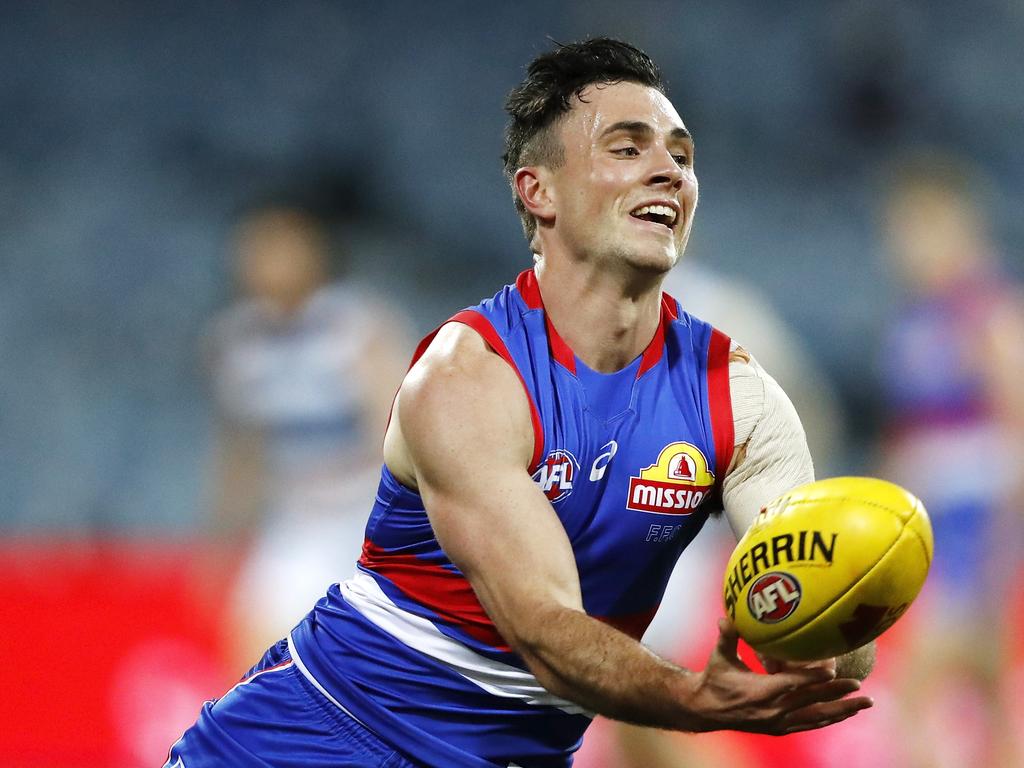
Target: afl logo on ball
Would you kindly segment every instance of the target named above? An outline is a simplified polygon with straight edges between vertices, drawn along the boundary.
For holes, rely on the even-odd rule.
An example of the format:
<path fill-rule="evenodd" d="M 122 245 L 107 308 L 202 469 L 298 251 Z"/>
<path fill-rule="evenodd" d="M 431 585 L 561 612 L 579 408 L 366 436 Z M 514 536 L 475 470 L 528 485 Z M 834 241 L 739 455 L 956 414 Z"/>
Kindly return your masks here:
<path fill-rule="evenodd" d="M 579 463 L 569 451 L 559 449 L 551 452 L 535 472 L 532 477 L 548 499 L 552 503 L 562 500 L 572 492 L 574 482 L 578 473 Z"/>
<path fill-rule="evenodd" d="M 747 605 L 751 615 L 758 621 L 768 624 L 778 623 L 791 615 L 799 604 L 801 597 L 801 588 L 796 578 L 785 572 L 775 571 L 764 574 L 751 584 L 747 598 Z"/>

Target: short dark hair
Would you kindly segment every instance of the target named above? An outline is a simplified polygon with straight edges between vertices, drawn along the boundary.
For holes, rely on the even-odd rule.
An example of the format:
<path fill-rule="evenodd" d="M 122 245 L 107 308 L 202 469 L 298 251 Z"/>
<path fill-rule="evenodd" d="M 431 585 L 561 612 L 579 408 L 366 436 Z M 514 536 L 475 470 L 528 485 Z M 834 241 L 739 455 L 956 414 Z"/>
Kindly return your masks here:
<path fill-rule="evenodd" d="M 573 96 L 578 98 L 587 86 L 597 83 L 633 82 L 665 92 L 665 86 L 658 68 L 647 54 L 632 45 L 610 38 L 593 38 L 582 42 L 556 45 L 555 49 L 539 56 L 530 63 L 526 79 L 509 94 L 504 106 L 510 117 L 505 133 L 504 171 L 513 191 L 513 196 L 527 239 L 531 241 L 536 230 L 536 220 L 526 209 L 515 190 L 514 175 L 517 169 L 525 165 L 544 165 L 557 168 L 564 160 L 564 149 L 552 129 L 560 117 L 571 109 Z"/>

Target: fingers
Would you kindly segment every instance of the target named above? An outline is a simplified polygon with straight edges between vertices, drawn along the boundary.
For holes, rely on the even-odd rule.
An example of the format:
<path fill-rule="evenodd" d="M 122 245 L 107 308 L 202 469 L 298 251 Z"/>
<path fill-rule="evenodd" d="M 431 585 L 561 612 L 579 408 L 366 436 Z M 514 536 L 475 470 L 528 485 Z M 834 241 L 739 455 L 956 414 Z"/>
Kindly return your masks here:
<path fill-rule="evenodd" d="M 783 705 L 787 710 L 782 719 L 786 732 L 815 729 L 840 722 L 873 705 L 873 700 L 867 696 L 848 697 L 861 687 L 858 680 L 847 678 L 839 678 L 829 682 L 805 687 L 788 695 Z"/>
<path fill-rule="evenodd" d="M 848 678 L 829 679 L 835 673 L 830 664 L 802 667 L 760 677 L 766 688 L 758 697 L 771 714 L 762 722 L 763 732 L 777 735 L 820 728 L 842 721 L 873 705 L 872 699 L 864 696 L 848 697 L 860 689 L 860 681 Z"/>
<path fill-rule="evenodd" d="M 788 693 L 780 700 L 780 705 L 786 710 L 798 710 L 819 703 L 837 701 L 860 689 L 859 681 L 847 678 L 841 678 L 821 683 L 799 687 Z"/>
<path fill-rule="evenodd" d="M 774 689 L 781 693 L 820 683 L 824 683 L 834 680 L 835 676 L 834 669 L 820 666 L 807 666 L 783 670 L 770 675 L 761 676 L 762 683 L 769 690 Z"/>
<path fill-rule="evenodd" d="M 782 718 L 780 733 L 791 733 L 822 728 L 842 721 L 874 705 L 871 697 L 853 697 L 815 704 L 791 711 Z"/>
<path fill-rule="evenodd" d="M 778 735 L 821 728 L 844 720 L 873 705 L 871 698 L 861 696 L 849 697 L 861 688 L 858 679 L 836 678 L 836 664 L 834 659 L 811 662 L 788 662 L 763 658 L 762 662 L 771 675 L 753 674 L 738 656 L 738 633 L 729 620 L 724 618 L 718 623 L 719 639 L 703 675 L 705 692 L 720 701 L 711 709 L 731 712 L 724 719 L 728 727 L 754 732 Z"/>
<path fill-rule="evenodd" d="M 837 662 L 835 658 L 831 658 L 823 660 L 814 663 L 815 665 L 819 665 L 827 669 L 831 670 L 834 676 L 838 676 L 838 671 Z"/>
<path fill-rule="evenodd" d="M 766 672 L 773 674 L 784 671 L 790 671 L 804 669 L 823 668 L 835 672 L 837 668 L 835 658 L 831 658 L 815 661 L 806 662 L 788 661 L 758 656 Z"/>

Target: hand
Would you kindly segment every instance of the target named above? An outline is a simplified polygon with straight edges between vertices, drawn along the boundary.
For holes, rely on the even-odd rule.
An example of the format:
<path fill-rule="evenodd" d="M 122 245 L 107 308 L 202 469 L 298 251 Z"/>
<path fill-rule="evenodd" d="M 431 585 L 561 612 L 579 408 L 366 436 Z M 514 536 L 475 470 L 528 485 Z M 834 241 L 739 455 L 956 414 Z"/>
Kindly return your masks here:
<path fill-rule="evenodd" d="M 833 658 L 818 661 L 804 662 L 799 662 L 782 660 L 762 655 L 758 653 L 758 659 L 762 665 L 766 673 L 771 674 L 775 674 L 779 672 L 806 669 L 821 668 L 829 670 L 835 675 L 837 668 L 837 660 Z"/>
<path fill-rule="evenodd" d="M 759 660 L 768 674 L 774 674 L 780 671 L 817 666 L 822 666 L 833 669 L 838 677 L 851 678 L 863 681 L 870 673 L 874 666 L 876 653 L 876 645 L 873 641 L 865 645 L 841 656 L 834 658 L 811 662 L 788 662 L 758 655 Z"/>
<path fill-rule="evenodd" d="M 804 664 L 770 663 L 775 669 L 774 674 L 762 675 L 753 672 L 737 655 L 738 633 L 726 619 L 719 622 L 719 639 L 705 669 L 701 674 L 694 698 L 695 717 L 704 722 L 704 730 L 728 729 L 775 735 L 781 735 L 824 727 L 844 720 L 874 704 L 869 697 L 845 697 L 861 688 L 858 680 L 835 677 L 834 660 Z"/>

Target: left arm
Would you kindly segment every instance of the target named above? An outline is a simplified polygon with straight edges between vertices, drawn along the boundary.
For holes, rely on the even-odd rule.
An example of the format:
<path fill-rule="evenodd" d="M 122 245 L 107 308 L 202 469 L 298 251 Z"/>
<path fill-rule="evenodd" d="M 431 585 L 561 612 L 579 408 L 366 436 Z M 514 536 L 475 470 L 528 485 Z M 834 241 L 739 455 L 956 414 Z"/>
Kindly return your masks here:
<path fill-rule="evenodd" d="M 726 516 L 737 539 L 744 534 L 762 507 L 769 501 L 797 486 L 814 480 L 813 465 L 802 426 L 794 407 L 779 385 L 743 349 L 735 349 L 730 358 L 730 381 L 736 433 L 736 447 L 732 463 L 723 481 L 723 498 Z M 836 659 L 836 668 L 838 676 L 864 679 L 870 672 L 874 663 L 876 645 L 872 642 Z"/>

